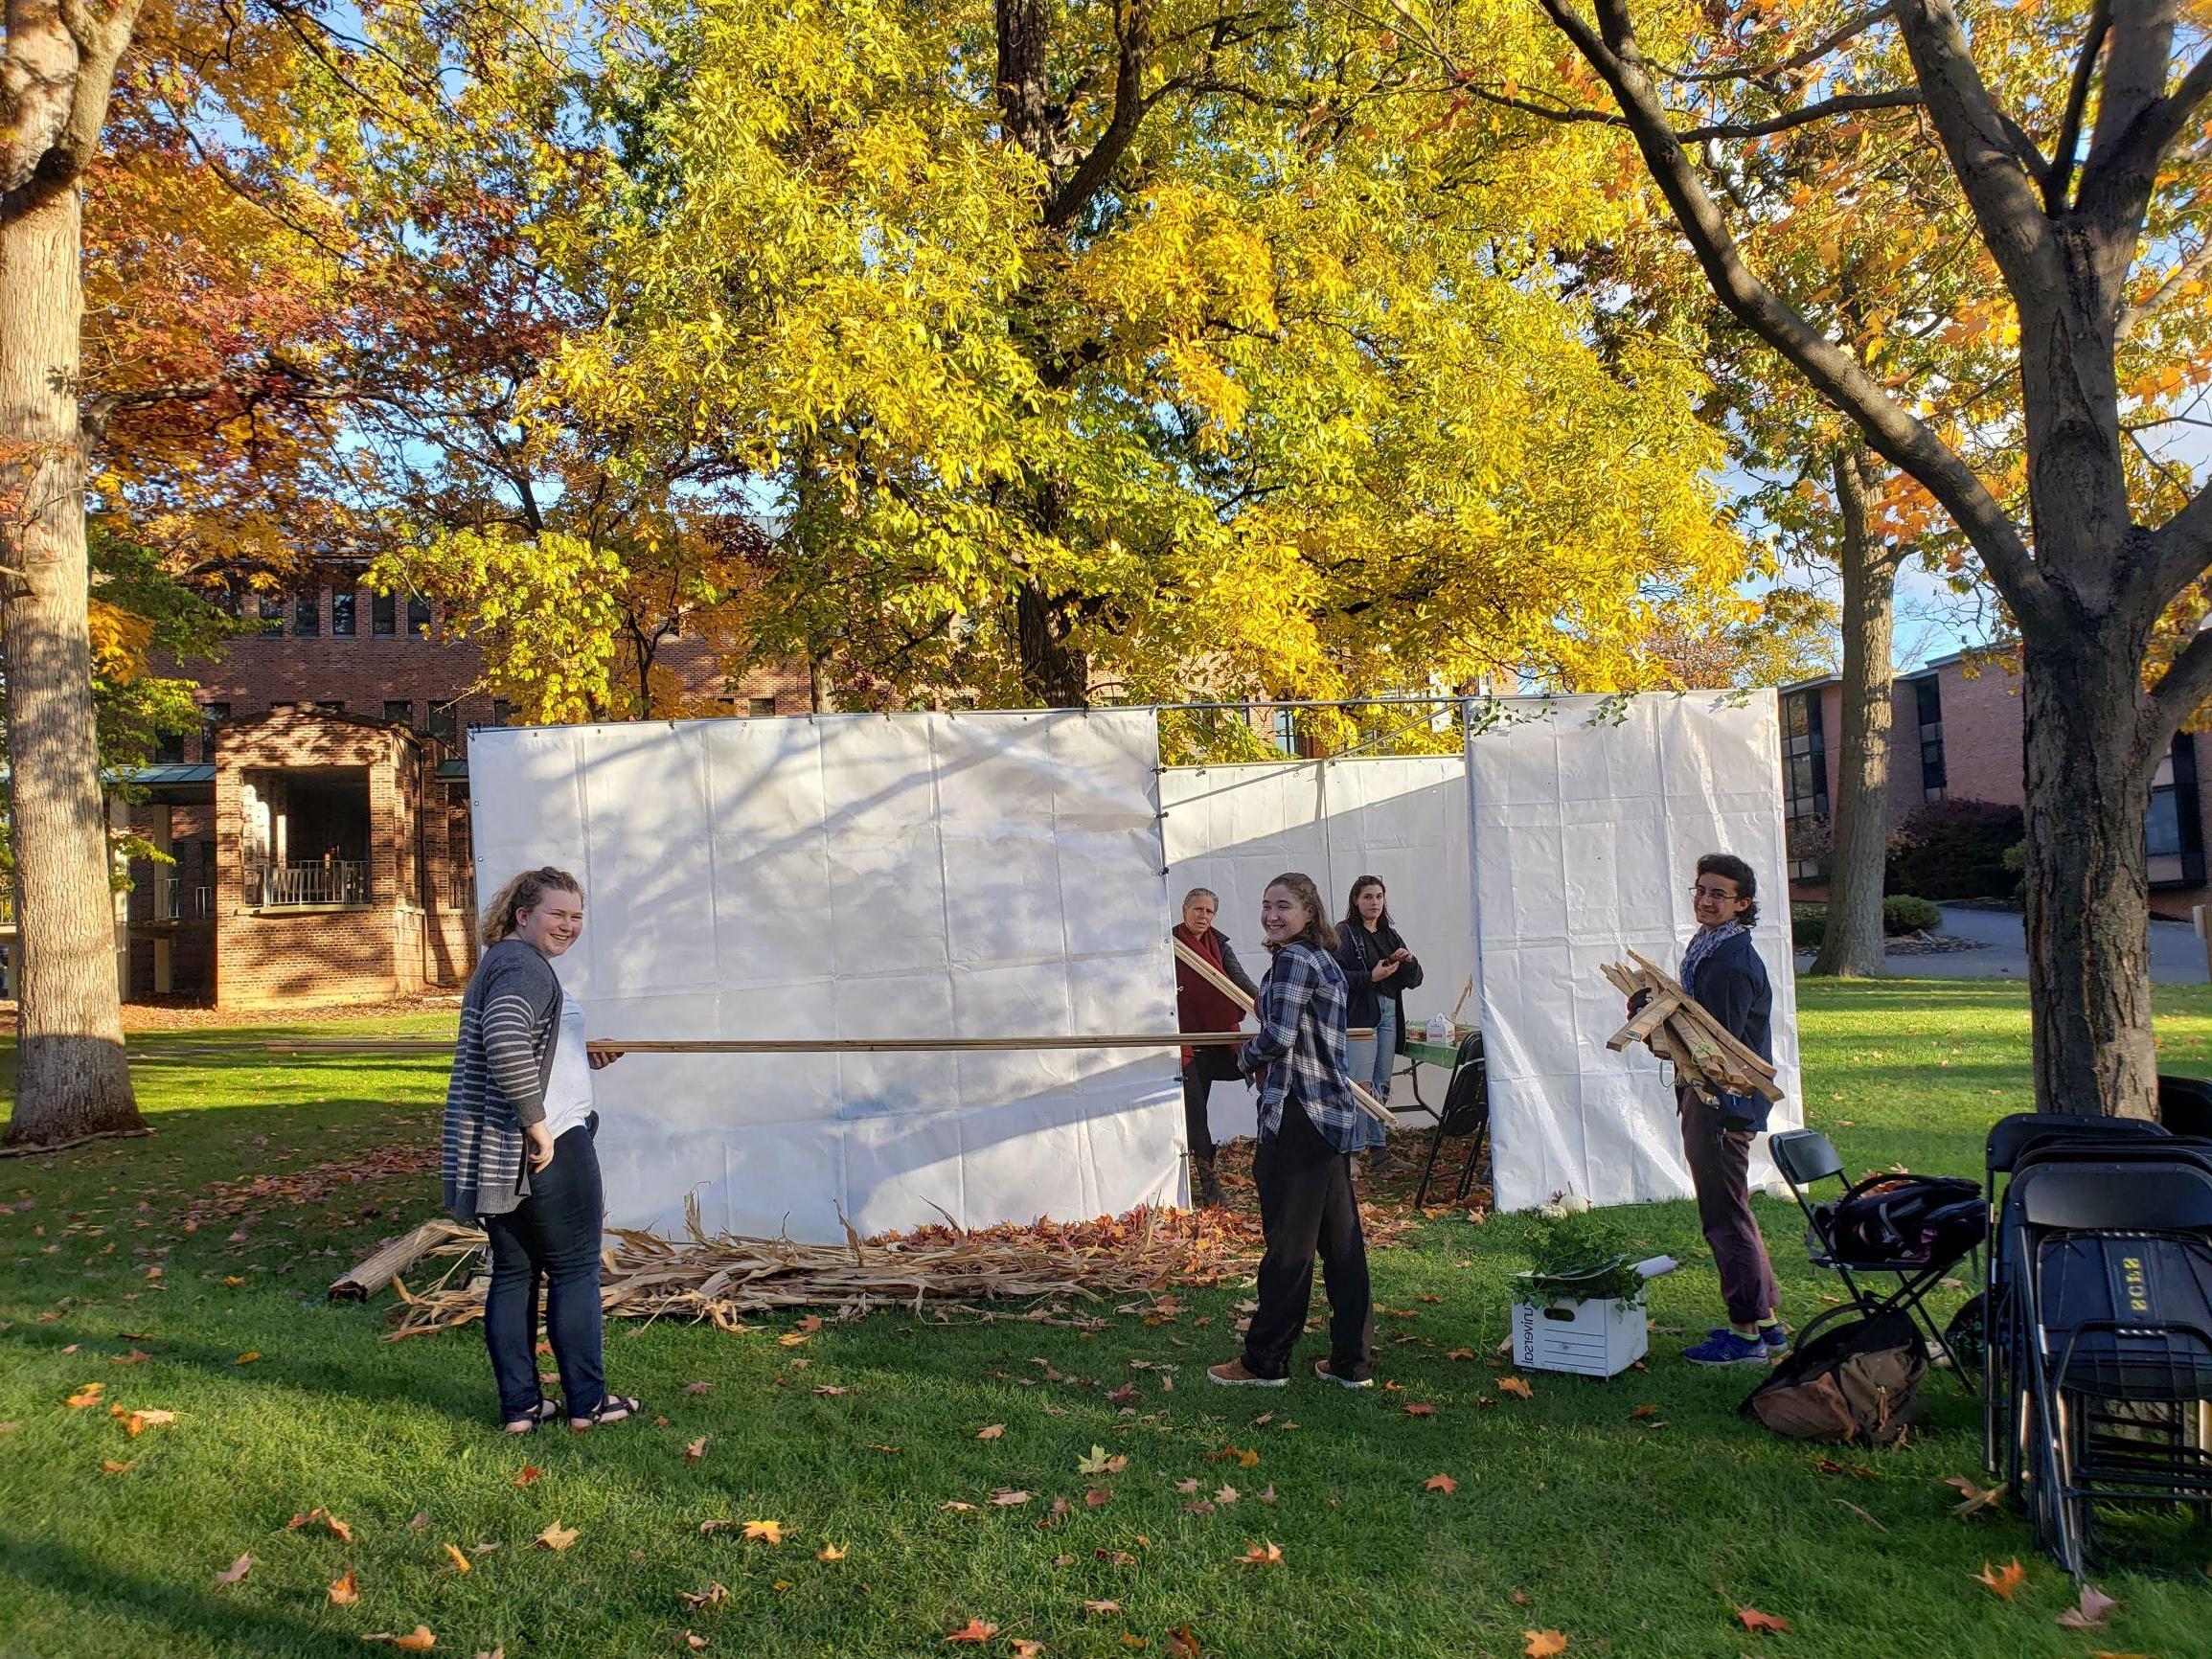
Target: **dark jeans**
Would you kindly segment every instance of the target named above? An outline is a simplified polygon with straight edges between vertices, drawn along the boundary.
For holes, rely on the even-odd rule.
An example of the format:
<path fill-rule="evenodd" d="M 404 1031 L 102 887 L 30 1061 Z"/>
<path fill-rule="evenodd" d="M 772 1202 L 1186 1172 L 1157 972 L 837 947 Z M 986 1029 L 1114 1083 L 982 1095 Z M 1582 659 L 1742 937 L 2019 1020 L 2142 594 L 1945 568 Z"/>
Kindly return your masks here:
<path fill-rule="evenodd" d="M 504 1421 L 534 1417 L 542 1396 L 535 1356 L 540 1275 L 545 1281 L 545 1325 L 560 1377 L 568 1416 L 586 1417 L 601 1404 L 604 1389 L 600 1264 L 604 1211 L 601 1175 L 592 1140 L 599 1121 L 595 1112 L 584 1125 L 559 1135 L 552 1162 L 531 1174 L 531 1193 L 513 1212 L 482 1217 L 491 1249 L 492 1267 L 485 1312 L 485 1333 Z"/>
<path fill-rule="evenodd" d="M 1234 1048 L 1222 1045 L 1194 1048 L 1192 1060 L 1183 1069 L 1182 1075 L 1188 1151 L 1201 1159 L 1210 1159 L 1216 1154 L 1208 1118 L 1208 1099 L 1213 1081 L 1239 1081 Z"/>
<path fill-rule="evenodd" d="M 1684 1152 L 1691 1171 L 1702 1233 L 1714 1254 L 1730 1324 L 1746 1328 L 1775 1313 L 1778 1292 L 1761 1231 L 1750 1208 L 1747 1182 L 1750 1137 L 1733 1138 L 1724 1130 L 1718 1108 L 1685 1088 L 1676 1092 Z"/>
<path fill-rule="evenodd" d="M 1338 1376 L 1358 1381 L 1372 1375 L 1374 1326 L 1370 1280 L 1349 1156 L 1334 1151 L 1294 1100 L 1287 1102 L 1278 1134 L 1262 1141 L 1254 1161 L 1266 1246 L 1258 1277 L 1258 1310 L 1252 1315 L 1245 1337 L 1244 1364 L 1256 1376 L 1284 1377 L 1309 1311 L 1315 1254 L 1319 1253 L 1330 1307 L 1331 1370 Z"/>

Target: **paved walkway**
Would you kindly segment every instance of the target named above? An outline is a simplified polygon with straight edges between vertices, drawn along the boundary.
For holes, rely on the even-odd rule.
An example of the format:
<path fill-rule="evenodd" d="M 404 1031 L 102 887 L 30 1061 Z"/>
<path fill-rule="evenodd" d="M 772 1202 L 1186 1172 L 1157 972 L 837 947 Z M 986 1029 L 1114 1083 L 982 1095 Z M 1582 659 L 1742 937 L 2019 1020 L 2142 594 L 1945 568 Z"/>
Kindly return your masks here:
<path fill-rule="evenodd" d="M 1891 952 L 1886 955 L 1886 971 L 1893 975 L 1910 977 L 2024 978 L 2027 971 L 2023 919 L 2016 912 L 1944 905 L 1942 933 L 1981 943 L 1984 949 L 1931 954 Z M 2204 984 L 2209 978 L 2205 945 L 2187 923 L 2154 920 L 2151 925 L 2152 979 L 2158 984 Z M 1800 970 L 1810 963 L 1810 956 L 1797 959 Z"/>

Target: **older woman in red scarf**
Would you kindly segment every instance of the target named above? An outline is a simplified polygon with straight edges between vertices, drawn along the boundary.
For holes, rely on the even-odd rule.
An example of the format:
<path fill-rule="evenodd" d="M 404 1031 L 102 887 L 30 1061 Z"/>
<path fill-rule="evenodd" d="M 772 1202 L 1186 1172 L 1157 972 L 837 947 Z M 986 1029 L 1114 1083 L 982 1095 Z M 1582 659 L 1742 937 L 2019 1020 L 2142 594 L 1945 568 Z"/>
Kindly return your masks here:
<path fill-rule="evenodd" d="M 1213 1081 L 1239 1079 L 1234 1049 L 1227 1046 L 1201 1046 L 1182 1049 L 1186 1126 L 1195 1201 L 1203 1206 L 1219 1206 L 1223 1202 L 1208 1119 L 1208 1099 Z M 1173 930 L 1174 936 L 1213 966 L 1249 996 L 1257 999 L 1257 987 L 1238 961 L 1225 935 L 1212 925 L 1220 904 L 1214 892 L 1195 887 L 1182 899 L 1182 920 Z M 1179 1032 L 1226 1032 L 1240 1029 L 1244 1014 L 1235 1002 L 1178 958 L 1175 964 Z"/>

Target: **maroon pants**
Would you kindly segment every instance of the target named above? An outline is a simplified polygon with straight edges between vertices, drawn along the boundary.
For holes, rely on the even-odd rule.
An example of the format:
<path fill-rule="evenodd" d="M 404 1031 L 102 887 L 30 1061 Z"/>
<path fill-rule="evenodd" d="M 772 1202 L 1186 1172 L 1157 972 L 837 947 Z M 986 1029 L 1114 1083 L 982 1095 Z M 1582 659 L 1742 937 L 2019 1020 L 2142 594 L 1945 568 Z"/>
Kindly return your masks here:
<path fill-rule="evenodd" d="M 1719 1109 L 1687 1088 L 1676 1091 L 1684 1151 L 1692 1176 L 1702 1233 L 1714 1255 L 1730 1323 L 1746 1328 L 1775 1313 L 1779 1296 L 1762 1235 L 1749 1205 L 1747 1175 L 1750 1137 L 1734 1138 L 1723 1129 Z"/>

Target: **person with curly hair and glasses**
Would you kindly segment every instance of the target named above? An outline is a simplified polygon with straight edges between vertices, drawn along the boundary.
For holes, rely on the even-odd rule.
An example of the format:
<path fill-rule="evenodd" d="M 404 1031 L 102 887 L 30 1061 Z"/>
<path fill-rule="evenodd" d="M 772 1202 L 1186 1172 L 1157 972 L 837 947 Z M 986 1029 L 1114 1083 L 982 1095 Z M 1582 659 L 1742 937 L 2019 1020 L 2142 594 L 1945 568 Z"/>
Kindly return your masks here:
<path fill-rule="evenodd" d="M 1788 1346 L 1789 1332 L 1778 1317 L 1778 1290 L 1764 1239 L 1749 1202 L 1748 1169 L 1751 1145 L 1767 1125 L 1768 1103 L 1763 1095 L 1717 1092 L 1709 1099 L 1694 1087 L 1677 1085 L 1676 1102 L 1683 1148 L 1693 1182 L 1702 1232 L 1715 1257 L 1729 1323 L 1682 1352 L 1692 1363 L 1706 1366 L 1765 1365 Z M 1750 935 L 1757 917 L 1755 872 L 1744 859 L 1719 852 L 1699 858 L 1691 898 L 1699 928 L 1686 948 L 1678 977 L 1683 988 L 1736 1038 L 1762 1057 L 1771 1061 L 1770 1024 L 1772 998 L 1769 979 Z"/>
<path fill-rule="evenodd" d="M 1348 986 L 1334 953 L 1337 942 L 1313 882 L 1302 873 L 1276 876 L 1264 893 L 1261 918 L 1266 945 L 1273 958 L 1255 1009 L 1261 1031 L 1239 1051 L 1239 1069 L 1260 1079 L 1259 1144 L 1254 1162 L 1266 1244 L 1258 1278 L 1258 1310 L 1250 1317 L 1242 1356 L 1208 1368 L 1209 1380 L 1227 1386 L 1283 1387 L 1310 1304 L 1314 1258 L 1319 1253 L 1330 1307 L 1330 1353 L 1313 1367 L 1319 1379 L 1351 1388 L 1366 1388 L 1372 1380 L 1374 1327 L 1370 1278 L 1353 1176 L 1353 1155 L 1382 1144 L 1383 1125 L 1356 1102 L 1346 1058 Z"/>

